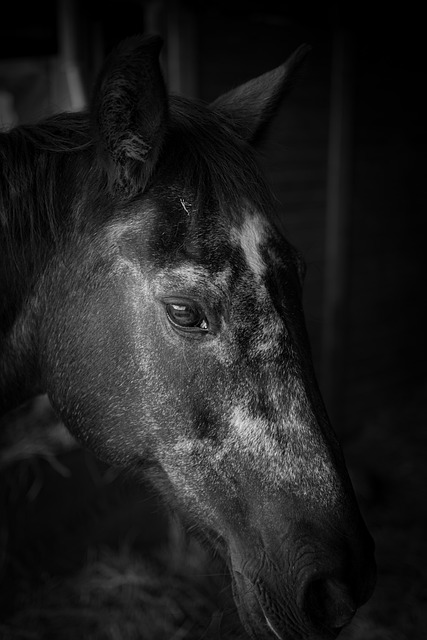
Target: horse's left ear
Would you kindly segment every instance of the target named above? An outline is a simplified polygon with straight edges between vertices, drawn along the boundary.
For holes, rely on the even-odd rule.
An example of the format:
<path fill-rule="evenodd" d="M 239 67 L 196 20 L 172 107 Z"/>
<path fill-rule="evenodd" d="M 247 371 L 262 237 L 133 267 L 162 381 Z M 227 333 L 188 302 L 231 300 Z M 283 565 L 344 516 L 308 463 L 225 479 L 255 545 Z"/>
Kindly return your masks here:
<path fill-rule="evenodd" d="M 269 123 L 286 95 L 292 87 L 307 55 L 311 48 L 309 45 L 303 44 L 294 52 L 284 64 L 232 90 L 221 96 L 211 104 L 211 108 L 227 117 L 233 129 L 243 138 L 251 143 L 258 143 L 263 136 Z"/>
<path fill-rule="evenodd" d="M 95 91 L 91 110 L 98 155 L 106 170 L 110 189 L 128 198 L 143 191 L 154 169 L 162 146 L 167 116 L 167 94 L 160 68 L 159 57 L 162 41 L 158 36 L 142 37 L 137 36 L 126 40 L 112 53 L 101 72 Z"/>

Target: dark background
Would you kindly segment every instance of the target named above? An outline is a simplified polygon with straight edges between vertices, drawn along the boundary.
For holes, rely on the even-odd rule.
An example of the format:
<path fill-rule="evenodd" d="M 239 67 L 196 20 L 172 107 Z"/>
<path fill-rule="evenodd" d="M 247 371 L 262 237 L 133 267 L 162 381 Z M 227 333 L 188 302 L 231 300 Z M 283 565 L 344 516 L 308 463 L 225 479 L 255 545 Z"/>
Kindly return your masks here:
<path fill-rule="evenodd" d="M 56 111 L 82 108 L 90 101 L 91 86 L 106 55 L 122 38 L 140 32 L 158 32 L 166 39 L 161 61 L 170 89 L 208 102 L 232 87 L 280 64 L 303 41 L 313 45 L 299 83 L 282 108 L 260 155 L 278 200 L 281 227 L 289 239 L 303 251 L 309 266 L 305 291 L 305 310 L 316 370 L 334 426 L 343 442 L 358 496 L 379 547 L 380 586 L 371 617 L 358 638 L 421 639 L 427 604 L 425 536 L 427 520 L 425 502 L 427 437 L 426 412 L 426 199 L 426 83 L 423 20 L 420 4 L 294 2 L 224 0 L 209 3 L 186 0 L 96 1 L 49 0 L 45 2 L 2 2 L 0 29 L 0 116 L 6 126 L 38 119 Z M 7 472 L 5 498 L 18 514 L 23 504 L 30 505 L 30 515 L 7 519 L 11 532 L 23 524 L 43 539 L 53 508 L 59 519 L 83 523 L 74 525 L 72 536 L 80 541 L 76 556 L 82 557 L 84 545 L 118 538 L 142 510 L 133 490 L 126 488 L 127 508 L 120 489 L 105 488 L 104 477 L 82 453 L 60 454 L 77 485 L 68 498 L 61 498 L 61 508 L 51 506 L 59 499 L 45 478 L 50 478 L 62 497 L 70 481 L 57 470 L 22 468 L 22 460 Z M 155 506 L 142 538 L 145 545 L 162 536 L 161 518 Z M 36 492 L 40 502 L 27 498 L 38 473 L 44 477 Z M 88 514 L 99 510 L 105 515 L 88 526 Z M 75 507 L 76 493 L 87 498 L 86 506 Z M 17 534 L 13 553 L 21 554 L 22 542 Z M 39 551 L 49 566 L 54 564 L 48 553 Z M 50 531 L 49 544 L 61 545 Z M 34 547 L 27 545 L 27 556 L 34 558 Z M 100 493 L 108 508 L 98 506 Z M 409 612 L 397 621 L 397 611 Z M 56 445 L 48 443 L 49 456 Z M 40 572 L 39 562 L 32 572 Z"/>

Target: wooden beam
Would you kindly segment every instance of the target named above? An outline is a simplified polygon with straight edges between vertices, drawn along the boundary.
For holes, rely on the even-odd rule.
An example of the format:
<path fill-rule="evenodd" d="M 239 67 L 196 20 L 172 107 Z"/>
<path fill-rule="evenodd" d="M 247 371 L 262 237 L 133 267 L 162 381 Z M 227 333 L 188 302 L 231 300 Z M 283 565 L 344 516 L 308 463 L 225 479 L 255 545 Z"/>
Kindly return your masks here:
<path fill-rule="evenodd" d="M 197 22 L 195 12 L 185 0 L 144 0 L 144 15 L 145 29 L 147 33 L 156 33 L 162 36 L 165 42 L 165 46 L 161 53 L 160 59 L 167 83 L 168 89 L 173 93 L 193 98 L 198 98 L 197 57 Z"/>
<path fill-rule="evenodd" d="M 197 80 L 196 49 L 196 21 L 194 13 L 183 0 L 170 0 L 167 4 L 167 57 L 168 83 L 170 91 L 187 97 L 196 98 L 198 94 Z"/>

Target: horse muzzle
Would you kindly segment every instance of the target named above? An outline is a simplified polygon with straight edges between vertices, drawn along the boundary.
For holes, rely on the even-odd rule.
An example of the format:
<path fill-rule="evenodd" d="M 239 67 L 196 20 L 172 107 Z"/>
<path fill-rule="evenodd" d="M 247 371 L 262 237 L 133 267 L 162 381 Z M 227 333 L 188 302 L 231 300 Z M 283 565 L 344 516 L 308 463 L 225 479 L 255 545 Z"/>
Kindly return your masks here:
<path fill-rule="evenodd" d="M 286 547 L 282 546 L 282 558 L 264 549 L 258 556 L 252 549 L 249 561 L 247 550 L 242 554 L 231 550 L 231 567 L 233 578 L 233 592 L 242 622 L 249 635 L 257 640 L 265 639 L 300 640 L 332 640 L 337 637 L 342 628 L 350 623 L 358 608 L 367 601 L 372 593 L 375 582 L 375 565 L 373 557 L 373 546 L 368 538 L 362 554 L 340 540 L 340 544 L 333 545 L 322 540 L 301 544 L 300 540 L 307 538 L 303 535 L 297 539 L 287 539 Z"/>

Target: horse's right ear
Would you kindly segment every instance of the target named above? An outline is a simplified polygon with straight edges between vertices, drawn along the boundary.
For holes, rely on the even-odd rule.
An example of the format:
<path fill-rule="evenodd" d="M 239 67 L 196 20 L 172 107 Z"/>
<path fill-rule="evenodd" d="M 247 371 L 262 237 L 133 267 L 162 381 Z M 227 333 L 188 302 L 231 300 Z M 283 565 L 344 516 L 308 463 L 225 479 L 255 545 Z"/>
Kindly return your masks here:
<path fill-rule="evenodd" d="M 163 42 L 158 36 L 146 37 L 137 36 L 126 40 L 108 58 L 100 75 L 95 90 L 92 105 L 92 120 L 97 146 L 98 155 L 107 173 L 109 186 L 112 191 L 127 197 L 131 197 L 143 191 L 155 167 L 163 141 L 167 115 L 167 94 L 159 63 L 159 53 Z"/>
<path fill-rule="evenodd" d="M 286 95 L 292 87 L 299 72 L 311 48 L 309 45 L 303 44 L 294 52 L 284 64 L 232 90 L 216 99 L 211 105 L 212 109 L 224 115 L 228 120 L 231 127 L 244 139 L 253 144 L 259 143 L 264 136 L 272 119 Z"/>

